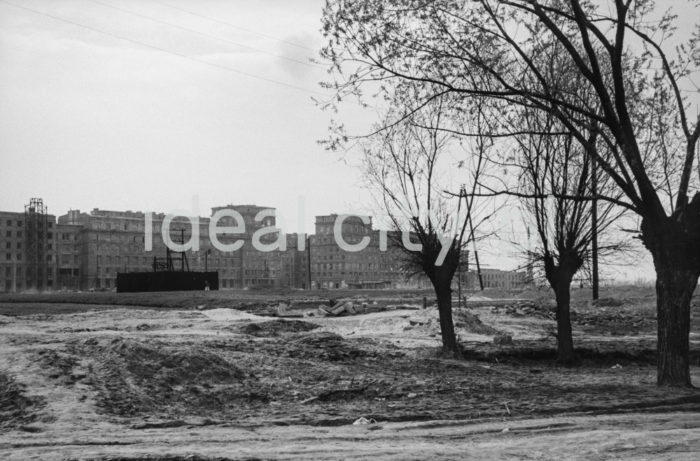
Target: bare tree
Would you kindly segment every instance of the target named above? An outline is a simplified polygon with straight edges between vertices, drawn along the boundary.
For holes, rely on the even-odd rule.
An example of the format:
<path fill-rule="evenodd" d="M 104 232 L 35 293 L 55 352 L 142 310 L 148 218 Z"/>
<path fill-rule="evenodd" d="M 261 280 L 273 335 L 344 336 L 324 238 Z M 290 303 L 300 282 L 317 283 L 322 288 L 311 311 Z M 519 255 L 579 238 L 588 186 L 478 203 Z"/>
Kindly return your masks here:
<path fill-rule="evenodd" d="M 581 0 L 374 0 L 359 2 L 348 0 L 327 0 L 323 21 L 328 43 L 322 54 L 334 63 L 338 98 L 361 93 L 363 86 L 384 88 L 397 80 L 414 86 L 421 94 L 413 106 L 416 111 L 427 101 L 445 93 L 492 99 L 516 107 L 528 107 L 554 115 L 564 128 L 590 153 L 596 164 L 622 194 L 622 201 L 599 193 L 596 197 L 623 206 L 641 217 L 641 239 L 653 257 L 656 273 L 658 332 L 657 384 L 690 387 L 689 350 L 690 302 L 700 275 L 700 166 L 694 175 L 695 152 L 700 132 L 700 120 L 691 121 L 681 85 L 699 67 L 698 48 L 700 29 L 672 55 L 667 50 L 666 40 L 673 35 L 675 16 L 668 11 L 660 13 L 652 0 L 612 0 L 594 3 Z M 554 46 L 561 51 L 559 62 L 565 61 L 580 74 L 587 93 L 595 97 L 594 105 L 558 91 L 557 73 L 545 72 L 548 63 L 536 58 Z M 603 157 L 587 135 L 595 128 L 597 141 L 606 145 L 611 155 Z"/>
<path fill-rule="evenodd" d="M 448 124 L 448 102 L 439 97 L 421 111 L 405 117 L 401 112 L 389 111 L 384 122 L 373 135 L 362 140 L 366 176 L 373 189 L 378 192 L 382 207 L 394 227 L 394 244 L 404 252 L 409 267 L 426 275 L 431 282 L 437 298 L 443 351 L 461 358 L 462 352 L 455 335 L 452 314 L 452 281 L 467 243 L 475 237 L 474 232 L 486 218 L 476 211 L 474 194 L 455 197 L 444 192 L 450 170 L 456 170 L 453 179 L 469 183 L 470 192 L 477 192 L 478 178 L 485 165 L 484 154 L 488 148 L 487 136 L 472 139 L 467 145 L 443 130 Z M 396 107 L 404 107 L 398 92 Z"/>
<path fill-rule="evenodd" d="M 610 225 L 618 219 L 625 210 L 610 202 L 604 202 L 600 208 L 595 200 L 590 199 L 594 187 L 606 195 L 615 196 L 617 189 L 608 176 L 603 175 L 594 166 L 591 155 L 570 134 L 563 134 L 564 130 L 553 116 L 531 109 L 523 109 L 516 129 L 525 128 L 526 133 L 515 135 L 516 146 L 512 161 L 518 170 L 519 188 L 513 195 L 519 197 L 530 221 L 534 223 L 538 244 L 535 248 L 528 250 L 530 260 L 540 265 L 545 278 L 555 294 L 557 329 L 557 360 L 562 363 L 571 363 L 575 359 L 570 312 L 570 287 L 574 277 L 591 258 L 594 224 L 599 235 L 605 235 Z M 625 246 L 622 241 L 608 238 L 599 246 L 598 251 L 604 255 L 621 251 Z M 597 212 L 593 223 L 594 206 Z M 591 145 L 597 145 L 592 139 Z"/>

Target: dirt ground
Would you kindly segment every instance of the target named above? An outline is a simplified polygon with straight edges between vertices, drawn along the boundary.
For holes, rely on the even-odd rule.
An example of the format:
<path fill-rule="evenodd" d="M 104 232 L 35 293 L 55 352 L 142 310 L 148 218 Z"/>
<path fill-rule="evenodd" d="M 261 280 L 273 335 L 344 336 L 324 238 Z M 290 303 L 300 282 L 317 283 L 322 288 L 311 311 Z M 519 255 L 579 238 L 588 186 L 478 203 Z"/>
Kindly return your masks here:
<path fill-rule="evenodd" d="M 437 310 L 422 307 L 423 293 L 375 292 L 351 293 L 368 304 L 368 313 L 331 318 L 308 315 L 326 298 L 298 293 L 210 293 L 140 294 L 121 298 L 112 292 L 0 297 L 0 459 L 193 459 L 426 459 L 453 459 L 471 456 L 493 459 L 696 459 L 700 452 L 700 391 L 696 389 L 667 389 L 655 387 L 655 321 L 653 292 L 630 288 L 606 292 L 601 300 L 592 304 L 583 290 L 574 293 L 574 330 L 579 359 L 577 365 L 563 368 L 554 362 L 554 322 L 548 292 L 509 293 L 487 292 L 471 296 L 466 308 L 455 308 L 455 326 L 468 359 L 459 361 L 441 356 Z M 700 306 L 696 296 L 691 341 L 694 383 L 700 383 Z M 274 306 L 280 301 L 290 301 L 299 318 L 276 318 Z M 495 343 L 492 339 L 508 335 L 513 339 Z"/>

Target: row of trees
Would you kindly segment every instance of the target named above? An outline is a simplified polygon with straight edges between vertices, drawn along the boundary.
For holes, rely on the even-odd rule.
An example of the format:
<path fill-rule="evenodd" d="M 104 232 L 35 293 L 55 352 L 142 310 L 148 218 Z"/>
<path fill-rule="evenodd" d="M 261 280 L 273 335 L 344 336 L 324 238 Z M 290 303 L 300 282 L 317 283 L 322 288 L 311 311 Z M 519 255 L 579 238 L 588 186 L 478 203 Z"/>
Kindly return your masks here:
<path fill-rule="evenodd" d="M 673 36 L 676 17 L 668 11 L 660 12 L 652 0 L 613 0 L 594 3 L 580 0 L 326 0 L 322 27 L 328 42 L 321 54 L 331 62 L 335 80 L 328 84 L 336 92 L 333 107 L 352 97 L 385 109 L 372 134 L 356 139 L 335 126 L 331 146 L 347 147 L 348 140 L 358 139 L 371 180 L 381 192 L 384 205 L 397 228 L 411 228 L 423 248 L 408 247 L 408 253 L 433 283 L 438 298 L 444 350 L 460 355 L 452 326 L 449 287 L 464 246 L 489 214 L 479 202 L 506 194 L 521 198 L 537 232 L 539 244 L 534 254 L 557 298 L 558 358 L 565 363 L 573 358 L 569 312 L 570 283 L 585 262 L 593 238 L 591 222 L 594 215 L 602 232 L 624 213 L 639 216 L 639 237 L 652 255 L 657 276 L 658 385 L 690 386 L 689 355 L 690 302 L 700 275 L 700 169 L 694 154 L 700 133 L 700 119 L 691 122 L 682 86 L 700 66 L 700 27 L 669 56 L 666 44 Z M 622 242 L 604 242 L 602 250 L 619 251 Z M 446 255 L 442 264 L 435 264 L 439 254 Z M 454 235 L 454 239 L 439 238 L 444 234 Z"/>

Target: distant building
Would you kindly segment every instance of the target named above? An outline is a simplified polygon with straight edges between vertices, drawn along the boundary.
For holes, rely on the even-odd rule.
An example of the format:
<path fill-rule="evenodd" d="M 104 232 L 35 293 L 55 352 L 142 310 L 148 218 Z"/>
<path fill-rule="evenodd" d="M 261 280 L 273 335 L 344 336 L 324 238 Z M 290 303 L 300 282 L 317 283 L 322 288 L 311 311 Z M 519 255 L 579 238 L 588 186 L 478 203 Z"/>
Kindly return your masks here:
<path fill-rule="evenodd" d="M 523 288 L 529 283 L 529 279 L 527 272 L 517 271 L 506 271 L 495 269 L 486 269 L 481 269 L 481 276 L 484 288 L 489 288 L 510 290 Z M 478 273 L 475 271 L 469 271 L 467 278 L 467 284 L 470 289 L 479 289 Z"/>
<path fill-rule="evenodd" d="M 396 243 L 398 235 L 373 229 L 371 218 L 347 217 L 340 228 L 343 240 L 350 245 L 356 245 L 369 238 L 368 246 L 359 251 L 345 251 L 336 242 L 333 229 L 339 215 L 316 216 L 315 235 L 286 234 L 286 250 L 259 251 L 252 244 L 257 237 L 264 244 L 270 245 L 280 237 L 273 229 L 276 224 L 273 208 L 253 205 L 229 205 L 212 208 L 210 217 L 199 217 L 199 251 L 185 251 L 185 258 L 174 261 L 175 269 L 185 268 L 190 270 L 219 272 L 219 289 L 239 289 L 263 287 L 322 288 L 430 288 L 428 279 L 420 274 L 410 278 L 405 266 L 405 253 Z M 73 209 L 57 218 L 48 214 L 41 199 L 32 199 L 23 212 L 0 212 L 0 276 L 0 292 L 13 292 L 32 290 L 111 290 L 116 288 L 117 273 L 152 271 L 166 255 L 166 246 L 161 232 L 166 215 L 162 213 L 151 213 L 152 231 L 150 237 L 153 251 L 146 251 L 146 213 L 138 211 L 119 211 L 95 209 L 88 213 Z M 224 245 L 242 241 L 243 245 L 235 251 L 223 251 L 216 248 L 209 233 L 211 218 L 219 212 L 225 214 L 228 209 L 241 214 L 245 228 L 232 232 L 217 232 L 216 239 Z M 192 232 L 190 219 L 177 217 L 171 221 L 169 237 L 174 243 L 189 242 Z M 234 227 L 233 218 L 224 216 L 217 223 L 219 228 Z M 486 275 L 487 284 L 497 284 L 496 279 Z M 255 219 L 262 211 L 267 216 Z"/>
<path fill-rule="evenodd" d="M 410 280 L 404 267 L 402 250 L 397 247 L 387 235 L 386 250 L 380 249 L 381 232 L 372 228 L 371 218 L 365 216 L 366 225 L 361 217 L 353 216 L 347 217 L 343 222 L 340 229 L 343 240 L 350 245 L 357 245 L 369 238 L 369 242 L 364 249 L 354 252 L 342 250 L 334 235 L 334 226 L 339 215 L 316 216 L 315 235 L 311 236 L 311 271 L 312 287 L 333 289 L 342 288 L 367 288 L 416 287 L 425 285 L 425 281 L 418 276 Z"/>
<path fill-rule="evenodd" d="M 82 213 L 78 210 L 72 210 L 57 219 L 60 232 L 59 239 L 62 243 L 60 270 L 62 283 L 60 287 L 86 289 L 111 289 L 116 287 L 116 273 L 121 272 L 151 271 L 156 258 L 162 258 L 166 253 L 166 246 L 162 236 L 162 226 L 166 215 L 162 213 L 152 215 L 152 251 L 147 252 L 145 248 L 145 212 L 113 211 L 94 209 L 89 213 Z M 191 270 L 218 270 L 221 288 L 238 288 L 275 285 L 277 267 L 275 254 L 259 252 L 252 247 L 252 239 L 255 231 L 266 226 L 275 226 L 274 218 L 266 218 L 258 223 L 253 218 L 261 211 L 274 209 L 250 205 L 234 206 L 212 208 L 212 215 L 218 211 L 230 208 L 240 213 L 245 223 L 245 231 L 241 233 L 217 233 L 218 240 L 223 244 L 230 244 L 237 240 L 243 240 L 243 247 L 236 251 L 221 251 L 213 247 L 209 234 L 210 217 L 199 217 L 199 251 L 186 251 L 187 268 Z M 188 242 L 192 235 L 191 222 L 185 217 L 176 217 L 170 224 L 170 238 L 175 243 Z M 223 217 L 218 223 L 218 227 L 233 226 L 232 218 Z M 77 280 L 74 275 L 68 279 L 68 274 L 79 274 Z"/>
<path fill-rule="evenodd" d="M 0 242 L 2 253 L 0 260 L 0 290 L 7 292 L 30 290 L 40 290 L 53 289 L 55 285 L 56 268 L 55 217 L 48 214 L 46 208 L 41 199 L 32 198 L 23 212 L 0 212 Z"/>

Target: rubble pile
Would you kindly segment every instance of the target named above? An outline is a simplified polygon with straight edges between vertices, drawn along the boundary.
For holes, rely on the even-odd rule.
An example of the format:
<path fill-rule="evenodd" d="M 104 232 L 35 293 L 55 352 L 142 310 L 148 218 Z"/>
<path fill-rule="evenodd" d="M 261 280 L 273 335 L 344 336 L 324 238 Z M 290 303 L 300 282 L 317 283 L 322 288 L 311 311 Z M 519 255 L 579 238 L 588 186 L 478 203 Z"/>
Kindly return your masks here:
<path fill-rule="evenodd" d="M 516 317 L 537 317 L 545 319 L 555 319 L 556 314 L 554 308 L 546 305 L 540 304 L 530 300 L 527 300 L 501 306 L 496 306 L 492 307 L 492 313 L 504 313 Z M 572 315 L 574 314 L 572 310 Z"/>
<path fill-rule="evenodd" d="M 319 328 L 319 325 L 299 320 L 284 320 L 276 319 L 274 320 L 247 324 L 238 329 L 241 333 L 259 337 L 274 337 L 286 333 L 290 333 L 310 331 Z"/>

